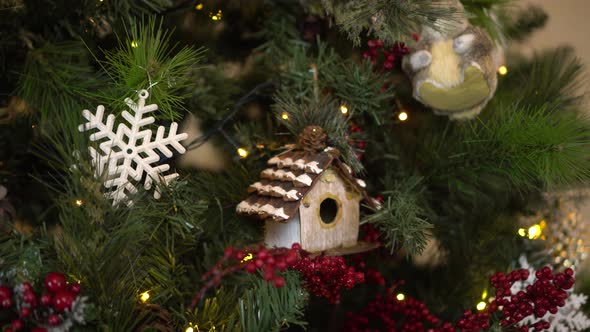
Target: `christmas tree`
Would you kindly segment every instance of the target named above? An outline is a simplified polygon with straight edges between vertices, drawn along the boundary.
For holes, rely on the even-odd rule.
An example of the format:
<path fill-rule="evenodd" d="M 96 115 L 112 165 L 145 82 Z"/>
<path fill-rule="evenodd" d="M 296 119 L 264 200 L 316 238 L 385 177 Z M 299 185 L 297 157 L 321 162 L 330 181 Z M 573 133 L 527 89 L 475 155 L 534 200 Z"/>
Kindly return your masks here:
<path fill-rule="evenodd" d="M 521 6 L 505 0 L 248 0 L 116 0 L 0 0 L 0 330 L 11 331 L 580 331 L 590 328 L 586 294 L 590 287 L 584 268 L 590 224 L 583 212 L 590 175 L 590 123 L 583 106 L 583 66 L 570 47 L 557 47 L 524 58 L 514 48 L 548 19 L 542 8 Z"/>

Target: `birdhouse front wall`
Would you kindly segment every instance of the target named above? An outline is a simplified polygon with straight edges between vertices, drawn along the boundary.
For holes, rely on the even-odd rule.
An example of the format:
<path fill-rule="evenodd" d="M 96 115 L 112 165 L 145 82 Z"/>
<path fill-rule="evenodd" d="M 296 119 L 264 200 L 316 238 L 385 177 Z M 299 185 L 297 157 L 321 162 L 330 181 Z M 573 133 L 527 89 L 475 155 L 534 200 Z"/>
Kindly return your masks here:
<path fill-rule="evenodd" d="M 290 248 L 293 243 L 301 243 L 301 231 L 299 214 L 295 214 L 289 221 L 285 223 L 272 220 L 265 220 L 265 245 L 268 247 L 283 247 Z"/>
<path fill-rule="evenodd" d="M 334 169 L 330 168 L 323 173 L 318 181 L 303 200 L 299 208 L 299 219 L 301 226 L 301 245 L 303 249 L 312 252 L 316 252 L 334 248 L 354 246 L 357 242 L 359 227 L 360 194 L 350 186 L 346 182 Z"/>

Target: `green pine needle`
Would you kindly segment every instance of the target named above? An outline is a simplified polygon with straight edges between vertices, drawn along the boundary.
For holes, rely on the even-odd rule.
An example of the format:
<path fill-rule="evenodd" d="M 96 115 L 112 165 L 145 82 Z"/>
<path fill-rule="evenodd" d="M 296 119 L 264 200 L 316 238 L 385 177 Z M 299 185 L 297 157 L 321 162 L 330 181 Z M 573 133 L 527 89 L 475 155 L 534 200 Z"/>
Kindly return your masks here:
<path fill-rule="evenodd" d="M 583 98 L 579 91 L 585 82 L 583 74 L 583 65 L 580 59 L 576 57 L 572 48 L 562 47 L 535 54 L 532 59 L 521 59 L 513 65 L 509 65 L 509 72 L 504 79 L 500 81 L 496 99 L 501 99 L 518 101 L 523 105 L 529 105 L 536 108 L 549 103 L 548 111 L 560 111 L 579 105 Z"/>
<path fill-rule="evenodd" d="M 296 137 L 308 126 L 320 126 L 328 136 L 328 145 L 334 147 L 339 150 L 342 155 L 344 161 L 357 173 L 362 171 L 362 165 L 350 145 L 347 138 L 347 120 L 340 114 L 339 110 L 340 104 L 326 97 L 322 97 L 318 100 L 306 98 L 298 98 L 288 89 L 282 88 L 277 92 L 273 108 L 276 114 L 278 121 L 282 121 L 287 128 Z M 288 121 L 282 120 L 282 113 L 288 114 Z"/>
<path fill-rule="evenodd" d="M 52 122 L 59 121 L 62 116 L 70 116 L 75 113 L 79 117 L 84 99 L 89 97 L 88 92 L 93 90 L 100 84 L 101 80 L 90 65 L 88 54 L 82 42 L 68 41 L 58 43 L 47 43 L 27 54 L 24 71 L 18 83 L 17 94 L 38 112 L 40 123 L 44 129 L 48 129 Z"/>
<path fill-rule="evenodd" d="M 151 18 L 147 20 L 135 21 L 131 28 L 131 33 L 123 40 L 119 40 L 119 48 L 113 51 L 105 51 L 105 60 L 100 63 L 115 85 L 115 91 L 109 89 L 101 93 L 102 99 L 111 101 L 111 109 L 120 109 L 120 101 L 127 97 L 134 98 L 138 90 L 147 89 L 150 93 L 149 103 L 158 104 L 160 112 L 164 113 L 168 119 L 177 119 L 181 117 L 180 110 L 184 110 L 184 99 L 188 96 L 187 89 L 192 85 L 190 73 L 191 69 L 195 67 L 203 57 L 204 49 L 196 49 L 189 47 L 184 47 L 179 50 L 174 50 L 174 46 L 170 44 L 170 33 L 162 28 L 162 21 Z"/>
<path fill-rule="evenodd" d="M 356 1 L 339 0 L 335 1 L 323 0 L 322 4 L 327 12 L 334 17 L 335 22 L 348 36 L 357 47 L 361 42 L 360 34 L 364 31 L 372 33 L 386 44 L 391 44 L 401 41 L 410 41 L 413 33 L 418 33 L 423 25 L 442 30 L 446 29 L 458 22 L 457 14 L 452 8 L 445 6 L 443 1 L 437 0 L 416 0 L 412 1 L 396 0 Z"/>
<path fill-rule="evenodd" d="M 283 274 L 286 280 L 285 286 L 278 288 L 260 278 L 253 279 L 253 287 L 245 291 L 238 304 L 238 310 L 240 318 L 241 331 L 256 332 L 265 332 L 269 331 L 278 332 L 293 325 L 304 327 L 308 324 L 302 319 L 305 307 L 308 299 L 308 295 L 303 289 L 297 273 L 295 272 L 287 272 Z"/>
<path fill-rule="evenodd" d="M 428 238 L 427 231 L 433 226 L 427 220 L 428 213 L 421 203 L 420 195 L 422 194 L 421 181 L 419 178 L 410 177 L 396 185 L 393 189 L 383 192 L 385 199 L 382 208 L 378 210 L 373 214 L 366 217 L 362 222 L 374 224 L 379 231 L 383 234 L 386 242 L 386 247 L 390 249 L 391 253 L 401 248 L 405 248 L 407 255 L 416 255 L 421 253 L 426 246 Z"/>

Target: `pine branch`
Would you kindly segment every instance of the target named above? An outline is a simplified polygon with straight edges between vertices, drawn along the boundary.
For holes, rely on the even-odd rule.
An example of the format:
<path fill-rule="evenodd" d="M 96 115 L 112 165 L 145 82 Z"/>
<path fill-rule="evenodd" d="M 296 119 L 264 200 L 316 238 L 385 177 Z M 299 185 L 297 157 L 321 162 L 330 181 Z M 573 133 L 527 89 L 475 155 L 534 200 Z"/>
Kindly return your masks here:
<path fill-rule="evenodd" d="M 119 48 L 113 51 L 105 51 L 105 60 L 100 62 L 107 74 L 115 85 L 114 90 L 107 90 L 99 94 L 101 100 L 108 100 L 112 109 L 118 109 L 118 103 L 125 97 L 132 97 L 139 89 L 148 89 L 150 93 L 150 103 L 158 104 L 160 111 L 166 114 L 167 119 L 178 119 L 181 114 L 178 110 L 184 110 L 184 99 L 188 96 L 187 89 L 192 86 L 190 71 L 203 57 L 204 49 L 200 48 L 184 47 L 179 50 L 174 50 L 174 46 L 170 44 L 170 33 L 162 29 L 162 22 L 150 17 L 148 20 L 135 21 L 131 28 L 131 33 L 123 40 L 119 39 Z"/>
<path fill-rule="evenodd" d="M 391 0 L 358 1 L 338 0 L 334 1 L 322 0 L 323 5 L 328 14 L 333 16 L 337 26 L 346 33 L 355 46 L 359 46 L 361 42 L 361 32 L 366 31 L 387 44 L 391 44 L 401 41 L 410 41 L 412 34 L 420 31 L 422 26 L 426 26 L 440 30 L 444 30 L 458 22 L 459 18 L 454 10 L 447 5 L 445 0 L 417 0 L 411 1 Z"/>
<path fill-rule="evenodd" d="M 386 75 L 380 75 L 374 72 L 372 64 L 368 61 L 364 61 L 359 64 L 351 60 L 346 61 L 342 60 L 335 63 L 320 73 L 320 79 L 325 80 L 327 86 L 331 87 L 334 95 L 342 101 L 349 109 L 350 114 L 357 116 L 368 114 L 373 118 L 376 124 L 380 125 L 382 121 L 390 112 L 389 105 L 393 104 L 394 92 L 394 88 L 390 83 L 390 78 Z"/>
<path fill-rule="evenodd" d="M 268 11 L 268 15 L 263 21 L 264 23 L 261 29 L 256 35 L 260 38 L 266 41 L 255 50 L 264 54 L 264 58 L 268 63 L 272 67 L 280 66 L 290 56 L 289 51 L 294 45 L 302 45 L 306 44 L 299 39 L 300 34 L 296 27 L 296 18 L 295 14 L 298 6 L 297 2 L 287 1 L 265 1 L 267 6 L 273 9 Z"/>
<path fill-rule="evenodd" d="M 411 177 L 397 184 L 391 189 L 383 192 L 385 199 L 382 208 L 365 218 L 361 223 L 371 223 L 375 225 L 385 237 L 386 245 L 392 253 L 400 248 L 404 248 L 408 255 L 413 255 L 420 254 L 427 244 L 428 237 L 426 231 L 433 226 L 427 221 L 428 211 L 420 204 L 422 191 L 421 187 L 420 179 Z"/>
<path fill-rule="evenodd" d="M 583 74 L 583 65 L 580 59 L 575 56 L 573 49 L 564 47 L 535 54 L 531 60 L 521 59 L 514 65 L 510 65 L 510 73 L 499 84 L 496 100 L 514 100 L 523 105 L 530 105 L 533 110 L 546 104 L 551 105 L 546 109 L 552 112 L 565 110 L 579 105 L 583 98 L 580 89 L 585 81 Z"/>
<path fill-rule="evenodd" d="M 517 41 L 522 41 L 535 31 L 543 27 L 548 20 L 548 16 L 541 7 L 531 5 L 526 8 L 521 9 L 518 11 L 510 14 L 510 16 L 504 19 L 503 27 L 504 35 L 507 39 Z"/>
<path fill-rule="evenodd" d="M 188 326 L 197 326 L 199 331 L 229 331 L 240 331 L 238 313 L 236 299 L 240 296 L 233 290 L 229 290 L 225 288 L 221 288 L 217 292 L 215 296 L 210 298 L 205 299 L 203 304 L 192 311 L 187 312 L 185 316 L 189 319 Z"/>
<path fill-rule="evenodd" d="M 317 101 L 312 97 L 301 96 L 293 95 L 293 91 L 287 88 L 283 87 L 276 93 L 275 102 L 273 108 L 277 116 L 278 121 L 281 121 L 283 112 L 288 115 L 289 121 L 283 121 L 286 127 L 296 138 L 302 131 L 304 127 L 313 125 L 320 126 L 327 134 L 329 141 L 329 145 L 335 147 L 340 151 L 345 162 L 357 173 L 362 171 L 362 165 L 354 152 L 347 139 L 347 120 L 338 112 L 340 104 L 328 97 L 322 97 Z"/>
<path fill-rule="evenodd" d="M 308 294 L 303 290 L 296 272 L 285 272 L 286 283 L 284 287 L 278 288 L 259 278 L 253 279 L 253 287 L 245 291 L 238 304 L 238 308 L 241 330 L 254 332 L 279 331 L 292 325 L 296 325 L 301 327 L 305 327 L 307 323 L 301 319 L 303 315 L 303 310 L 308 299 Z"/>
<path fill-rule="evenodd" d="M 17 94 L 38 111 L 40 116 L 40 123 L 46 128 L 62 116 L 67 116 L 71 113 L 78 113 L 83 99 L 89 96 L 88 92 L 96 88 L 100 81 L 89 63 L 86 50 L 81 42 L 73 42 L 72 41 L 53 44 L 47 43 L 41 47 L 28 53 L 23 73 L 18 83 Z"/>
<path fill-rule="evenodd" d="M 454 199 L 462 196 L 466 202 L 474 201 L 476 197 L 492 196 L 491 202 L 498 202 L 497 194 L 511 192 L 579 184 L 590 180 L 590 162 L 587 157 L 590 153 L 590 124 L 587 119 L 572 112 L 553 113 L 548 111 L 551 106 L 545 105 L 537 108 L 515 104 L 508 106 L 495 106 L 488 118 L 482 117 L 479 123 L 458 127 L 454 134 L 440 138 L 440 143 L 428 160 L 422 159 L 423 164 L 432 167 L 429 182 L 440 188 L 447 188 Z"/>

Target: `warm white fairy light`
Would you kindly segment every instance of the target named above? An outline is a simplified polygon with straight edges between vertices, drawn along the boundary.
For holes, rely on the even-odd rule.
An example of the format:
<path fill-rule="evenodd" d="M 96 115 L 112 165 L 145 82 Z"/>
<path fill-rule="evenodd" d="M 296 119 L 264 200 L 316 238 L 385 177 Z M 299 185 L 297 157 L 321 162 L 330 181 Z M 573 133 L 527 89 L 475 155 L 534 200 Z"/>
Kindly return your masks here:
<path fill-rule="evenodd" d="M 241 263 L 247 262 L 248 261 L 252 259 L 253 258 L 253 254 L 252 253 L 248 253 L 241 261 Z"/>
<path fill-rule="evenodd" d="M 486 308 L 486 303 L 483 301 L 479 302 L 476 306 L 477 310 L 482 311 Z"/>
<path fill-rule="evenodd" d="M 140 45 L 139 44 L 136 40 L 132 40 L 134 41 L 131 41 L 131 47 L 136 48 Z"/>
<path fill-rule="evenodd" d="M 80 199 L 76 199 L 75 202 L 76 205 L 78 206 L 82 206 L 84 202 L 82 202 L 84 201 Z"/>
<path fill-rule="evenodd" d="M 197 10 L 202 10 L 204 6 L 202 3 L 200 3 L 196 5 L 195 8 Z"/>
<path fill-rule="evenodd" d="M 146 291 L 140 294 L 140 298 L 141 302 L 145 302 L 144 303 L 148 301 L 150 297 L 150 295 L 148 291 Z"/>
<path fill-rule="evenodd" d="M 347 106 L 343 104 L 343 105 L 340 106 L 340 112 L 345 115 L 348 113 L 348 108 Z"/>
<path fill-rule="evenodd" d="M 221 10 L 217 10 L 219 11 L 215 14 L 211 13 L 209 14 L 212 20 L 217 21 L 222 19 L 223 15 L 222 11 Z"/>
<path fill-rule="evenodd" d="M 398 119 L 403 122 L 404 120 L 405 122 L 408 118 L 409 117 L 407 113 L 402 111 L 398 115 Z"/>
<path fill-rule="evenodd" d="M 240 147 L 240 148 L 237 149 L 237 154 L 242 158 L 246 158 L 248 155 L 248 151 L 245 149 Z"/>
<path fill-rule="evenodd" d="M 503 65 L 498 68 L 498 73 L 501 75 L 506 75 L 508 71 L 507 67 Z"/>
<path fill-rule="evenodd" d="M 396 299 L 399 301 L 403 301 L 405 299 L 405 295 L 403 293 L 399 293 L 396 295 Z"/>
<path fill-rule="evenodd" d="M 283 120 L 289 120 L 289 114 L 286 112 L 282 112 L 281 117 Z"/>

